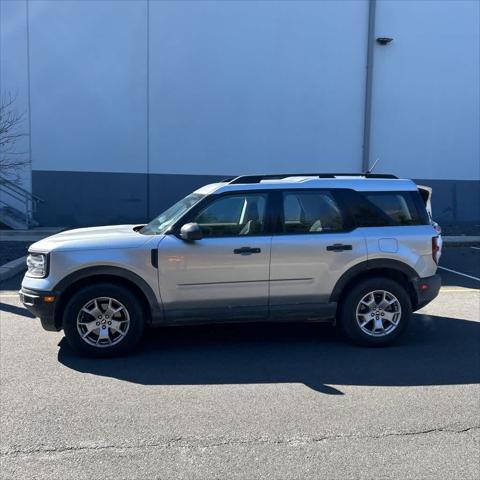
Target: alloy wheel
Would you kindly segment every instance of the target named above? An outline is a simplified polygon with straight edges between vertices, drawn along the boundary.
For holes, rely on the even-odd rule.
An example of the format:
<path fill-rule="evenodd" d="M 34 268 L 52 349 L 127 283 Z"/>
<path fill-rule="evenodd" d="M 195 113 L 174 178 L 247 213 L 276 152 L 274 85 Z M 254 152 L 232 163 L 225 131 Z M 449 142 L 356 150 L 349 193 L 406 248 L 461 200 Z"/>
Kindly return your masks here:
<path fill-rule="evenodd" d="M 397 328 L 401 319 L 402 313 L 400 302 L 392 293 L 385 290 L 376 290 L 368 293 L 361 299 L 356 308 L 356 320 L 361 330 L 368 335 L 376 337 L 382 337 L 390 334 Z"/>
<path fill-rule="evenodd" d="M 88 301 L 81 309 L 77 316 L 77 329 L 80 336 L 86 343 L 95 347 L 102 348 L 109 347 L 119 343 L 125 338 L 130 326 L 130 317 L 128 311 L 124 305 L 116 299 L 109 297 L 99 297 Z"/>

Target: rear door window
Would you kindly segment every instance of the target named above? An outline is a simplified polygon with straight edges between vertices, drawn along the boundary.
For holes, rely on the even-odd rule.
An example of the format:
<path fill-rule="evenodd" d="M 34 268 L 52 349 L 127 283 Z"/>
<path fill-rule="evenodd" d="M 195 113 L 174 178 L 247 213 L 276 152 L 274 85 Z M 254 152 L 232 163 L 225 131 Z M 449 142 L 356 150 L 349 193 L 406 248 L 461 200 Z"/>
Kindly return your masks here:
<path fill-rule="evenodd" d="M 326 233 L 342 231 L 345 229 L 344 217 L 338 204 L 330 192 L 326 191 L 290 191 L 283 193 L 283 223 L 282 228 L 284 233 L 296 234 L 317 233 Z"/>

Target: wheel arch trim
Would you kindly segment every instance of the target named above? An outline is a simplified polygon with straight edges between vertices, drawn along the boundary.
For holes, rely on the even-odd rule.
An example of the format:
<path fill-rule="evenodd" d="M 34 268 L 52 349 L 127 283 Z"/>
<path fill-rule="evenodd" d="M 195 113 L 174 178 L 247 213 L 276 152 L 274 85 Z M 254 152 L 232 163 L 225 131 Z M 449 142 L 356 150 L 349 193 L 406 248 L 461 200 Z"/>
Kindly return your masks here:
<path fill-rule="evenodd" d="M 410 266 L 397 260 L 389 259 L 375 259 L 373 260 L 366 260 L 354 266 L 342 274 L 342 275 L 337 281 L 330 297 L 330 302 L 338 302 L 343 291 L 346 285 L 356 277 L 366 273 L 371 270 L 383 269 L 384 270 L 392 270 L 401 273 L 406 276 L 410 282 L 419 277 L 418 273 Z"/>
<path fill-rule="evenodd" d="M 152 288 L 145 280 L 135 273 L 129 270 L 120 267 L 110 266 L 91 266 L 72 272 L 57 283 L 53 290 L 61 297 L 63 293 L 73 284 L 91 277 L 104 276 L 115 277 L 121 280 L 125 280 L 135 285 L 144 295 L 147 301 L 151 315 L 152 324 L 156 324 L 162 322 L 164 318 L 163 308 L 161 302 L 157 298 Z"/>

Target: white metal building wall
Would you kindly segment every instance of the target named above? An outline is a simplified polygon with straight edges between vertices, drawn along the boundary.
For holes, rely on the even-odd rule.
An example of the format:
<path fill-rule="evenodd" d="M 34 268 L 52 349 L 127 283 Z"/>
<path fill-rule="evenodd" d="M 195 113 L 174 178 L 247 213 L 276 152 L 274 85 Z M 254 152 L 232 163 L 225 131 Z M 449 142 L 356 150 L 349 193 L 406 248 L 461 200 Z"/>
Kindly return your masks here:
<path fill-rule="evenodd" d="M 40 217 L 44 223 L 79 224 L 142 220 L 196 185 L 217 176 L 251 172 L 298 171 L 359 171 L 362 167 L 369 0 L 335 1 L 182 1 L 104 0 L 89 1 L 27 0 L 0 1 L 0 89 L 17 94 L 19 108 L 29 112 L 34 193 L 48 198 Z M 479 208 L 472 207 L 479 194 L 479 1 L 376 1 L 375 37 L 388 36 L 394 39 L 388 46 L 374 45 L 371 139 L 371 159 L 381 157 L 379 170 L 413 178 L 431 180 L 440 193 L 438 212 L 444 219 L 474 221 L 480 216 Z M 450 211 L 452 199 L 460 205 Z"/>
<path fill-rule="evenodd" d="M 377 46 L 375 53 L 372 110 L 372 158 L 381 158 L 381 168 L 403 176 L 426 179 L 469 180 L 480 178 L 480 1 L 414 1 L 392 0 L 378 2 L 376 16 L 377 36 L 394 37 L 393 41 L 386 47 Z"/>

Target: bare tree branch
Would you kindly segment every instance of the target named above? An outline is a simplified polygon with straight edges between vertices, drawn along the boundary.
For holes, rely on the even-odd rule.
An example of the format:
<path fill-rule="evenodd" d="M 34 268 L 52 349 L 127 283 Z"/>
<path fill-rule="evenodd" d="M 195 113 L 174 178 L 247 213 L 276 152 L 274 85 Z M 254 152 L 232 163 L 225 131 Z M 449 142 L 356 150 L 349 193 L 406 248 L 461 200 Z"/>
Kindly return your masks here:
<path fill-rule="evenodd" d="M 18 147 L 17 142 L 26 135 L 22 130 L 25 115 L 25 111 L 19 114 L 15 108 L 15 102 L 16 98 L 9 94 L 5 94 L 0 99 L 0 182 L 4 179 L 18 183 L 20 179 L 20 174 L 23 168 L 29 164 L 29 160 L 26 152 L 18 151 Z"/>

